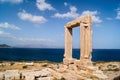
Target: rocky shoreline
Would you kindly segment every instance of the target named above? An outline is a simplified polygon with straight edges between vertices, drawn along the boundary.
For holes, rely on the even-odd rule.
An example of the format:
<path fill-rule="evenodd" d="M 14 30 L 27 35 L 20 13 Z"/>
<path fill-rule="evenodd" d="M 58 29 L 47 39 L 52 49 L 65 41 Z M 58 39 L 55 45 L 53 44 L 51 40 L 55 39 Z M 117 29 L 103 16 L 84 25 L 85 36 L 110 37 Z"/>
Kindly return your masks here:
<path fill-rule="evenodd" d="M 78 70 L 78 69 L 75 71 L 76 68 L 75 67 L 71 65 L 70 67 L 69 65 L 69 69 L 66 65 L 64 65 L 61 63 L 56 63 L 44 61 L 42 62 L 37 61 L 39 62 L 1 62 L 0 65 L 0 80 L 120 80 L 120 62 L 94 62 L 93 65 L 99 68 L 99 70 L 103 71 L 103 73 L 108 77 L 105 79 L 101 79 L 106 77 L 103 75 L 102 77 L 102 73 L 99 71 L 93 72 L 87 72 L 83 70 Z M 100 73 L 100 75 L 98 74 L 96 73 Z M 95 74 L 93 73 L 95 72 Z"/>

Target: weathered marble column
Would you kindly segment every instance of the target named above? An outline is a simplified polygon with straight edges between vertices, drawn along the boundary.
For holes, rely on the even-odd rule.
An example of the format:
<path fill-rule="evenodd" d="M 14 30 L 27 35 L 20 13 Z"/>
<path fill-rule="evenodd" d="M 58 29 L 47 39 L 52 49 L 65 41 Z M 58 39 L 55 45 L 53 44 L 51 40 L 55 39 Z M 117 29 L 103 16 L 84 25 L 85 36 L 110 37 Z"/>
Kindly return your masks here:
<path fill-rule="evenodd" d="M 89 36 L 90 38 L 89 33 L 89 28 L 88 30 L 89 27 L 88 26 L 84 26 L 84 30 L 85 34 L 84 36 L 85 40 L 85 44 L 83 45 L 85 45 L 84 49 L 85 47 L 84 59 L 88 59 L 89 57 L 89 47 L 90 49 L 89 44 Z"/>
<path fill-rule="evenodd" d="M 84 58 L 85 48 L 85 37 L 84 24 L 82 23 L 80 23 L 80 59 L 82 60 Z"/>
<path fill-rule="evenodd" d="M 87 38 L 86 37 L 87 43 L 86 47 L 87 45 L 87 47 L 86 51 L 87 49 L 86 58 L 90 60 L 88 61 L 91 61 L 91 57 L 92 49 L 92 20 L 91 16 L 87 16 L 87 18 L 88 22 L 86 26 L 87 26 L 86 30 L 86 34 Z"/>
<path fill-rule="evenodd" d="M 92 45 L 92 35 L 91 22 L 91 16 L 86 16 L 85 19 L 87 23 L 81 22 L 80 25 L 80 45 L 81 49 L 80 56 L 80 62 L 84 63 L 85 62 L 86 62 L 85 65 L 90 64 L 91 64 L 91 59 Z"/>
<path fill-rule="evenodd" d="M 72 28 L 66 28 L 65 26 L 65 51 L 64 58 L 67 59 L 72 59 Z"/>

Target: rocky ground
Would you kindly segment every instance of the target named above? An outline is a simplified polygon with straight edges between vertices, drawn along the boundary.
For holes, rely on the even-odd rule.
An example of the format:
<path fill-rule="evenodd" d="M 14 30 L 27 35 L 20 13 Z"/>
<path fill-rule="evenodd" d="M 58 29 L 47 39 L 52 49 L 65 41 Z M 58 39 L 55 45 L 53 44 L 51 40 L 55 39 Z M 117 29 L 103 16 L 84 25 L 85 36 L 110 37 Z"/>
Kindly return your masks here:
<path fill-rule="evenodd" d="M 69 70 L 67 66 L 62 64 L 63 63 L 56 63 L 44 61 L 42 62 L 1 62 L 0 65 L 0 80 L 102 80 L 102 78 L 100 79 L 96 78 L 96 75 L 95 73 L 94 77 L 91 72 L 86 72 L 83 70 L 79 70 L 75 68 L 77 67 L 74 67 L 74 65 L 69 66 Z M 101 71 L 103 71 L 104 74 L 107 75 L 108 78 L 104 79 L 105 80 L 120 80 L 120 62 L 94 62 L 93 65 L 98 67 Z M 97 75 L 98 77 L 102 77 L 104 76 L 98 75 Z"/>
<path fill-rule="evenodd" d="M 106 80 L 111 80 L 115 79 L 115 80 L 120 80 L 120 68 L 120 62 L 98 62 L 94 63 L 95 66 L 99 66 L 97 67 L 104 72 L 104 74 L 108 76 L 108 79 Z M 117 79 L 115 78 L 119 78 L 119 79 Z"/>

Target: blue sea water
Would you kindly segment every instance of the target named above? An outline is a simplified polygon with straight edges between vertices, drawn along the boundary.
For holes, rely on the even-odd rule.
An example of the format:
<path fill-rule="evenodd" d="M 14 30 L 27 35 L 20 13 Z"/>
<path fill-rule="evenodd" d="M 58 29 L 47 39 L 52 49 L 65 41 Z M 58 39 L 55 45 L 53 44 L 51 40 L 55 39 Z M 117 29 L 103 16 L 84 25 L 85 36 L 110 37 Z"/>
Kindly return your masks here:
<path fill-rule="evenodd" d="M 0 48 L 0 61 L 43 61 L 45 60 L 55 62 L 61 62 L 63 61 L 64 49 L 48 49 L 32 48 Z M 93 49 L 92 56 L 92 61 L 120 61 L 120 49 Z M 73 49 L 73 57 L 79 59 L 79 55 L 80 51 L 79 49 Z"/>

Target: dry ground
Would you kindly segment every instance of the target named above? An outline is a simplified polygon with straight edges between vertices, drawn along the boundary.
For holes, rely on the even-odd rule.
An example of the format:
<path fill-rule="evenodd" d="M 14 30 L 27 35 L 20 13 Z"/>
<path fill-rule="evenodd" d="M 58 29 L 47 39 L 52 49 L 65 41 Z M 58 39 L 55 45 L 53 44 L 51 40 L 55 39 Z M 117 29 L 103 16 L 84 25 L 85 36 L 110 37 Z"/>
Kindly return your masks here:
<path fill-rule="evenodd" d="M 56 63 L 45 61 L 39 61 L 35 62 L 0 62 L 0 72 L 8 70 L 17 70 L 15 69 L 20 70 L 39 70 L 47 67 L 56 66 L 56 68 L 58 64 L 62 64 L 60 63 Z M 112 80 L 116 77 L 120 76 L 120 62 L 94 62 L 94 64 L 93 62 L 94 66 L 98 66 L 100 70 L 101 70 L 105 73 L 104 74 L 108 76 L 110 78 L 107 80 Z M 120 80 L 119 78 L 118 80 Z"/>

